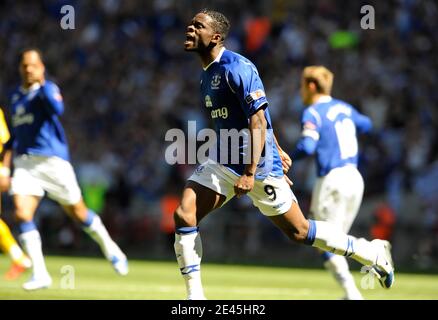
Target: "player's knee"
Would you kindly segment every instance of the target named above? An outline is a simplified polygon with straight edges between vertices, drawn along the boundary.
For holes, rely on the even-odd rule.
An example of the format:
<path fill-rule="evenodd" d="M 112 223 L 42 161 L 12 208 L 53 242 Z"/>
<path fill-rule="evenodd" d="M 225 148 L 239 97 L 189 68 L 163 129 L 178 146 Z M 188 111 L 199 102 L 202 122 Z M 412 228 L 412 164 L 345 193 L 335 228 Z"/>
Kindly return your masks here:
<path fill-rule="evenodd" d="M 191 210 L 188 210 L 188 208 L 182 205 L 179 205 L 174 214 L 174 219 L 176 227 L 195 226 L 196 226 L 196 216 L 195 212 L 191 212 Z"/>
<path fill-rule="evenodd" d="M 15 211 L 15 217 L 16 221 L 20 223 L 23 222 L 27 222 L 32 220 L 33 218 L 33 214 L 28 211 L 30 210 L 20 210 L 18 207 Z"/>

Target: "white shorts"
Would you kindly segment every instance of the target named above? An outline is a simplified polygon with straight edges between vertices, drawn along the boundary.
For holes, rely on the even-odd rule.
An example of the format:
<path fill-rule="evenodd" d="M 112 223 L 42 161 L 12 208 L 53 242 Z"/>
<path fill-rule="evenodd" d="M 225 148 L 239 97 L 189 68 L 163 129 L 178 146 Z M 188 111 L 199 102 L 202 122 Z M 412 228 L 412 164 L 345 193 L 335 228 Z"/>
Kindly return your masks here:
<path fill-rule="evenodd" d="M 346 166 L 331 170 L 326 176 L 318 178 L 313 190 L 310 210 L 313 216 L 317 220 L 321 220 L 329 222 L 341 228 L 344 232 L 348 232 L 360 208 L 364 190 L 364 181 L 359 171 L 353 166 Z"/>
<path fill-rule="evenodd" d="M 81 192 L 73 168 L 69 162 L 58 157 L 47 157 L 31 155 L 21 155 L 14 158 L 14 171 L 11 182 L 11 194 L 26 195 L 31 195 L 43 197 L 46 191 L 48 196 L 62 205 L 72 205 L 78 203 L 81 198 Z"/>
<path fill-rule="evenodd" d="M 269 176 L 263 180 L 255 180 L 254 189 L 247 194 L 251 199 L 254 205 L 266 216 L 272 216 L 284 214 L 290 209 L 293 201 L 297 201 L 295 196 L 283 176 L 281 178 Z M 230 200 L 235 195 L 234 190 L 234 185 L 239 176 L 230 171 L 226 167 L 211 160 L 209 160 L 199 166 L 188 180 L 196 182 L 226 197 L 224 204 Z"/>

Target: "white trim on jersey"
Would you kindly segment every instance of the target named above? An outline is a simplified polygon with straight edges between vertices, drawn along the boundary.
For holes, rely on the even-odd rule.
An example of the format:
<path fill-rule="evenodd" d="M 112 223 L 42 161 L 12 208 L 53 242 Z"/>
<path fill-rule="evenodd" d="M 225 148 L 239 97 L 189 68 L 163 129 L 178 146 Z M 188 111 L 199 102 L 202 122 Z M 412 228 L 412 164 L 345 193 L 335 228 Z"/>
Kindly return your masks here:
<path fill-rule="evenodd" d="M 235 94 L 236 94 L 236 93 L 231 86 L 229 82 L 229 76 L 228 78 L 229 72 L 229 70 L 227 70 L 225 74 L 226 81 L 231 91 Z"/>
<path fill-rule="evenodd" d="M 320 116 L 316 110 L 312 107 L 308 107 L 310 108 L 308 109 L 310 113 L 314 116 L 317 122 L 318 127 L 321 127 L 322 123 L 321 117 Z"/>
<path fill-rule="evenodd" d="M 320 137 L 319 133 L 315 130 L 308 129 L 304 129 L 302 132 L 302 136 L 309 137 L 316 141 L 318 141 Z"/>
<path fill-rule="evenodd" d="M 317 103 L 326 103 L 331 101 L 332 99 L 332 97 L 328 95 L 321 95 L 316 102 Z"/>
<path fill-rule="evenodd" d="M 29 88 L 25 88 L 22 86 L 20 86 L 19 91 L 23 94 L 27 94 L 32 91 L 38 90 L 41 86 L 40 83 L 36 83 L 32 84 Z"/>
<path fill-rule="evenodd" d="M 225 47 L 222 47 L 219 53 L 215 59 L 208 65 L 204 68 L 203 69 L 205 72 L 213 63 L 218 62 L 219 62 L 225 50 L 226 50 Z"/>

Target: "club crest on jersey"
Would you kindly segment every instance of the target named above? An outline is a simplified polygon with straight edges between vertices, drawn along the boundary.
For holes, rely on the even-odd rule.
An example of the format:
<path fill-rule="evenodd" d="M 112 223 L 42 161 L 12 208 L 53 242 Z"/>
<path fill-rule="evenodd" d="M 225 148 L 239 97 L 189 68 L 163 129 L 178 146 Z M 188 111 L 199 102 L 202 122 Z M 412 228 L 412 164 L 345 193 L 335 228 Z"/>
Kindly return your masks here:
<path fill-rule="evenodd" d="M 32 114 L 26 114 L 26 111 L 24 106 L 20 104 L 21 105 L 18 105 L 15 111 L 15 113 L 12 117 L 12 125 L 15 127 L 25 124 L 32 124 L 34 121 L 34 115 Z"/>
<path fill-rule="evenodd" d="M 16 112 L 15 112 L 17 116 L 20 116 L 24 114 L 25 112 L 25 107 L 21 104 L 19 104 L 16 108 Z"/>
<path fill-rule="evenodd" d="M 221 83 L 221 76 L 220 74 L 216 74 L 214 75 L 213 75 L 211 83 L 211 89 L 219 89 L 220 81 Z"/>
<path fill-rule="evenodd" d="M 212 103 L 211 99 L 209 95 L 206 95 L 205 98 L 205 106 L 208 108 L 212 107 Z"/>

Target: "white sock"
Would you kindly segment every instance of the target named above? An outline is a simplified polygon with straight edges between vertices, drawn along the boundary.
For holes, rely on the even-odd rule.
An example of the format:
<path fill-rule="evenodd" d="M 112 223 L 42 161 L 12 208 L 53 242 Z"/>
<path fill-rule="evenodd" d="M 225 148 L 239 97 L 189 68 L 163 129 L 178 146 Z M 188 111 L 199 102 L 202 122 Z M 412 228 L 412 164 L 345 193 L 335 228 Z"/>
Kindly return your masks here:
<path fill-rule="evenodd" d="M 201 279 L 201 271 L 200 271 L 202 256 L 202 242 L 198 228 L 194 227 L 195 228 L 179 228 L 175 234 L 175 240 L 174 247 L 179 267 L 185 281 L 187 296 L 189 300 L 200 300 L 205 299 Z M 185 229 L 185 234 L 180 230 Z"/>
<path fill-rule="evenodd" d="M 9 255 L 12 261 L 18 261 L 23 258 L 23 254 L 24 254 L 20 247 L 16 244 L 15 244 L 11 246 L 9 253 Z"/>
<path fill-rule="evenodd" d="M 322 250 L 352 258 L 364 265 L 370 266 L 376 263 L 378 253 L 374 246 L 370 242 L 363 238 L 358 239 L 352 236 L 345 234 L 343 231 L 331 224 L 323 221 L 319 221 L 309 220 L 309 230 L 307 243 L 309 243 L 313 246 L 322 249 Z"/>
<path fill-rule="evenodd" d="M 83 227 L 83 229 L 93 240 L 97 242 L 101 249 L 105 257 L 109 260 L 113 259 L 113 255 L 124 256 L 124 255 L 119 248 L 112 239 L 109 234 L 107 230 L 103 224 L 99 216 L 94 215 L 91 225 L 87 227 Z"/>
<path fill-rule="evenodd" d="M 333 255 L 327 260 L 324 263 L 325 268 L 333 275 L 336 281 L 337 281 L 344 291 L 347 299 L 363 299 L 362 295 L 356 286 L 354 279 L 349 269 L 348 263 L 345 257 L 337 255 Z"/>
<path fill-rule="evenodd" d="M 22 233 L 19 237 L 20 241 L 32 262 L 33 274 L 35 278 L 45 277 L 49 276 L 45 263 L 43 255 L 42 248 L 41 238 L 38 230 L 34 230 Z"/>

